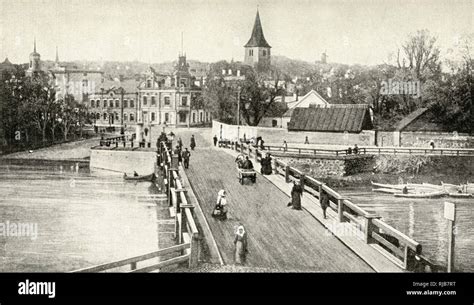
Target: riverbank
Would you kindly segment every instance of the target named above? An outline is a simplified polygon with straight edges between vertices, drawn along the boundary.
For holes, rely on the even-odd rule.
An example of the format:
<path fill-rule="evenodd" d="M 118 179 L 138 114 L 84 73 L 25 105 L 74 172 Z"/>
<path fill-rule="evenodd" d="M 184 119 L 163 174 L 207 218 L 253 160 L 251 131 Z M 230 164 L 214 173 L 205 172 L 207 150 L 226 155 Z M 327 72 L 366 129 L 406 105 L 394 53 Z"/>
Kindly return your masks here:
<path fill-rule="evenodd" d="M 371 181 L 382 183 L 396 184 L 403 183 L 421 183 L 426 182 L 439 185 L 442 183 L 463 184 L 469 181 L 474 181 L 474 158 L 468 157 L 444 156 L 375 156 L 372 162 L 367 164 L 366 169 L 361 172 L 349 175 L 337 176 L 318 176 L 322 171 L 317 165 L 294 162 L 289 165 L 300 169 L 307 175 L 324 182 L 330 186 L 339 187 L 369 186 Z"/>
<path fill-rule="evenodd" d="M 18 152 L 6 155 L 0 156 L 0 160 L 4 159 L 9 160 L 30 160 L 65 161 L 74 161 L 78 162 L 83 161 L 88 161 L 90 154 L 90 148 L 98 144 L 100 140 L 100 137 L 95 137 L 93 138 L 60 144 L 36 150 Z"/>

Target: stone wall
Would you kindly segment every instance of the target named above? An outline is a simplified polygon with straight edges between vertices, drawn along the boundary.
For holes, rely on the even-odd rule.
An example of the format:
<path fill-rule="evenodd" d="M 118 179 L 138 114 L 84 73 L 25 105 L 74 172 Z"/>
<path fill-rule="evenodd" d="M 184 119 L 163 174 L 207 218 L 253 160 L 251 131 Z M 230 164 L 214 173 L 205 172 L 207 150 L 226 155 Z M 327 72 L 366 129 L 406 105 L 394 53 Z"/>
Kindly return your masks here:
<path fill-rule="evenodd" d="M 105 170 L 123 175 L 123 173 L 131 174 L 135 171 L 140 175 L 147 175 L 154 172 L 156 161 L 156 152 L 148 151 L 113 150 L 97 149 L 91 149 L 90 162 L 90 167 L 93 172 L 96 169 Z"/>
<path fill-rule="evenodd" d="M 474 148 L 474 137 L 467 134 L 460 134 L 437 132 L 418 132 L 402 131 L 399 135 L 400 146 L 409 147 L 430 147 L 430 142 L 433 141 L 436 148 Z M 390 147 L 397 146 L 394 140 L 395 135 L 393 131 L 377 131 L 377 146 Z"/>
<path fill-rule="evenodd" d="M 248 126 L 240 126 L 224 124 L 214 120 L 212 130 L 213 134 L 224 139 L 233 140 L 237 140 L 237 134 L 241 139 L 245 133 L 247 139 L 254 137 L 262 137 L 266 144 L 274 143 L 278 144 L 286 140 L 288 144 L 295 143 L 304 143 L 307 136 L 310 144 L 327 144 L 352 146 L 355 144 L 367 146 L 372 146 L 375 142 L 375 131 L 363 131 L 359 133 L 327 132 L 293 132 L 283 128 L 260 127 Z"/>
<path fill-rule="evenodd" d="M 332 177 L 340 177 L 373 170 L 374 164 L 372 156 L 360 156 L 352 158 L 342 158 L 326 156 L 314 156 L 300 157 L 296 155 L 279 156 L 275 155 L 277 158 L 291 166 L 302 170 L 305 174 L 315 178 Z"/>

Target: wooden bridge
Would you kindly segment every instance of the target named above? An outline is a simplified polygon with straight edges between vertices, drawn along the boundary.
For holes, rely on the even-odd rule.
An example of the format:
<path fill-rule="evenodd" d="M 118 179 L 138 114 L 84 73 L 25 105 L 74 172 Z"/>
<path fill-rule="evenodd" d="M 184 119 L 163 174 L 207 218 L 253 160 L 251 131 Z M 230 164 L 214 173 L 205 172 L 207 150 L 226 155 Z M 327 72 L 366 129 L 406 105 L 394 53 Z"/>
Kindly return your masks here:
<path fill-rule="evenodd" d="M 426 266 L 435 267 L 422 256 L 420 244 L 382 221 L 379 217 L 363 210 L 322 183 L 309 177 L 279 161 L 274 164 L 274 170 L 280 175 L 258 176 L 257 183 L 240 185 L 234 160 L 238 152 L 251 156 L 258 171 L 261 152 L 249 145 L 241 144 L 230 146 L 225 149 L 212 147 L 201 135 L 195 134 L 198 146 L 192 154 L 189 168 L 185 172 L 194 193 L 205 216 L 207 224 L 210 228 L 224 263 L 233 264 L 234 247 L 233 242 L 235 225 L 243 224 L 249 235 L 249 248 L 248 265 L 286 271 L 359 272 L 400 272 L 422 269 Z M 303 211 L 293 210 L 287 207 L 291 186 L 288 182 L 299 178 L 304 182 Z M 211 215 L 219 189 L 226 189 L 230 219 L 224 221 L 215 220 Z M 323 219 L 319 201 L 319 193 L 322 189 L 330 195 L 331 205 L 327 219 Z M 184 138 L 189 136 L 185 130 L 178 135 Z M 349 226 L 354 234 L 347 234 Z M 346 228 L 344 232 L 340 233 L 340 228 Z"/>

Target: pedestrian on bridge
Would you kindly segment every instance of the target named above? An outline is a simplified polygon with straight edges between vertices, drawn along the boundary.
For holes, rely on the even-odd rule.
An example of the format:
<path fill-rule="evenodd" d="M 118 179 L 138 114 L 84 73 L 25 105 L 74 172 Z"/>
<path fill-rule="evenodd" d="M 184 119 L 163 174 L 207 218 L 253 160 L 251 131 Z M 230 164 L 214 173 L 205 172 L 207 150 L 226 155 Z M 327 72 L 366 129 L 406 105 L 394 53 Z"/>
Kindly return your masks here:
<path fill-rule="evenodd" d="M 191 150 L 194 150 L 195 146 L 196 148 L 196 144 L 195 139 L 193 134 L 191 137 L 190 144 Z"/>
<path fill-rule="evenodd" d="M 213 137 L 213 142 L 215 147 L 216 146 L 218 141 L 218 139 L 216 135 Z"/>
<path fill-rule="evenodd" d="M 288 204 L 287 206 L 291 206 L 293 208 L 291 209 L 301 210 L 301 198 L 303 194 L 303 189 L 299 181 L 294 181 L 294 183 L 291 192 L 291 200 Z"/>
<path fill-rule="evenodd" d="M 329 206 L 329 197 L 327 193 L 323 190 L 321 190 L 320 198 L 320 204 L 323 212 L 323 216 L 325 220 L 326 218 L 326 211 Z"/>
<path fill-rule="evenodd" d="M 239 225 L 236 230 L 235 233 L 234 243 L 235 247 L 235 252 L 234 256 L 235 264 L 240 265 L 246 264 L 246 260 L 248 252 L 248 247 L 247 234 L 243 225 Z"/>
<path fill-rule="evenodd" d="M 190 155 L 191 157 L 190 151 L 189 153 L 188 148 L 185 148 L 185 151 L 183 151 L 182 156 L 184 163 L 185 170 L 186 169 L 188 169 L 189 165 Z"/>
<path fill-rule="evenodd" d="M 227 205 L 226 196 L 226 191 L 222 189 L 218 193 L 217 201 L 214 209 L 211 216 L 219 220 L 226 220 L 227 218 L 227 210 L 226 203 Z"/>

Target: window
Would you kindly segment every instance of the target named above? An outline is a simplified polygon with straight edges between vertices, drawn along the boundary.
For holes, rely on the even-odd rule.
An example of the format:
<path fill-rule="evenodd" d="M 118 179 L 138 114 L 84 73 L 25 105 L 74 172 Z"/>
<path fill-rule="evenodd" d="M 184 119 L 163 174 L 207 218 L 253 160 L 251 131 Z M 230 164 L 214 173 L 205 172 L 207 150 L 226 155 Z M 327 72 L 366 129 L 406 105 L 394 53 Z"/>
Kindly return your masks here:
<path fill-rule="evenodd" d="M 169 96 L 165 96 L 164 99 L 164 104 L 166 105 L 170 105 L 170 97 Z"/>
<path fill-rule="evenodd" d="M 249 56 L 253 56 L 253 50 L 249 50 Z"/>
<path fill-rule="evenodd" d="M 95 101 L 93 100 L 91 100 L 90 104 L 92 109 L 93 108 L 95 107 Z"/>
<path fill-rule="evenodd" d="M 112 109 L 114 106 L 113 101 L 111 100 L 109 100 L 109 105 Z"/>
<path fill-rule="evenodd" d="M 123 103 L 123 107 L 126 108 L 128 107 L 128 100 L 124 100 Z"/>
<path fill-rule="evenodd" d="M 147 105 L 147 97 L 145 96 L 143 96 L 143 105 Z"/>
<path fill-rule="evenodd" d="M 266 56 L 266 50 L 263 50 L 262 52 L 262 56 Z"/>
<path fill-rule="evenodd" d="M 193 123 L 197 122 L 196 121 L 196 115 L 197 114 L 193 113 Z"/>
<path fill-rule="evenodd" d="M 187 96 L 183 96 L 182 99 L 182 106 L 187 106 L 188 97 Z"/>
<path fill-rule="evenodd" d="M 152 106 L 156 105 L 156 100 L 155 96 L 152 96 L 151 99 L 151 104 Z"/>
<path fill-rule="evenodd" d="M 151 120 L 152 122 L 155 121 L 156 117 L 154 116 L 156 115 L 155 112 L 152 112 L 151 115 Z"/>
<path fill-rule="evenodd" d="M 103 107 L 106 108 L 107 106 L 107 100 L 103 100 Z"/>
<path fill-rule="evenodd" d="M 103 113 L 103 120 L 106 121 L 107 119 L 107 113 Z"/>
<path fill-rule="evenodd" d="M 152 81 L 151 80 L 147 80 L 147 88 L 151 88 L 152 86 Z"/>
<path fill-rule="evenodd" d="M 115 106 L 116 108 L 120 108 L 120 101 L 118 100 L 115 101 Z"/>
<path fill-rule="evenodd" d="M 203 122 L 203 114 L 201 111 L 200 116 L 200 122 Z"/>
<path fill-rule="evenodd" d="M 186 114 L 184 113 L 179 113 L 179 119 L 181 123 L 185 123 L 186 121 Z"/>
<path fill-rule="evenodd" d="M 96 120 L 100 120 L 100 113 L 96 113 Z"/>
<path fill-rule="evenodd" d="M 128 116 L 127 113 L 124 113 L 123 118 L 124 121 L 127 121 L 128 120 Z"/>
<path fill-rule="evenodd" d="M 130 113 L 130 121 L 134 121 L 134 114 L 132 113 Z"/>
<path fill-rule="evenodd" d="M 134 100 L 132 100 L 134 99 L 130 100 L 130 107 L 133 108 L 134 108 Z"/>
<path fill-rule="evenodd" d="M 117 120 L 119 120 L 119 116 L 117 112 L 113 113 L 115 114 L 115 120 L 119 121 Z"/>
<path fill-rule="evenodd" d="M 165 122 L 169 122 L 169 114 L 167 113 L 165 113 Z"/>

